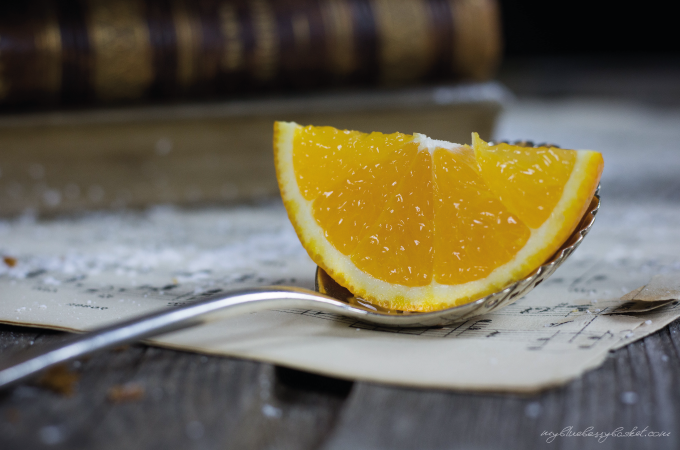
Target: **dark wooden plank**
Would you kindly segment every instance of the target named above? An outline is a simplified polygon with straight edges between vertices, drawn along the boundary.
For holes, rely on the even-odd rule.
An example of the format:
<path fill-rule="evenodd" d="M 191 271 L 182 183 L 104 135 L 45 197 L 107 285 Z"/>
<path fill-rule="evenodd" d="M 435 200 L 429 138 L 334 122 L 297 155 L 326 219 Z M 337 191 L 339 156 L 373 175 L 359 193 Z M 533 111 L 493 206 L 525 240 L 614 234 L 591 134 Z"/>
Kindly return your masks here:
<path fill-rule="evenodd" d="M 42 448 L 49 444 L 50 448 L 89 449 L 156 449 L 293 448 L 297 449 L 316 448 L 326 435 L 351 388 L 351 383 L 284 369 L 278 369 L 271 365 L 229 358 L 213 357 L 139 345 L 134 345 L 122 351 L 107 351 L 71 365 L 81 376 L 74 395 L 66 396 L 26 383 L 14 389 L 0 393 L 0 447 L 4 450 Z M 61 338 L 59 334 L 48 332 L 38 341 L 39 331 L 4 326 L 0 328 L 0 343 L 3 355 L 26 348 L 33 341 L 38 345 Z M 144 388 L 144 396 L 136 401 L 113 403 L 106 397 L 111 387 L 134 382 Z"/>
<path fill-rule="evenodd" d="M 399 388 L 367 383 L 352 383 L 259 363 L 229 358 L 199 355 L 140 345 L 96 355 L 71 366 L 81 375 L 74 396 L 65 396 L 28 383 L 0 394 L 0 449 L 66 448 L 73 449 L 211 449 L 215 448 L 284 449 L 412 449 L 479 448 L 526 449 L 543 448 L 566 449 L 678 449 L 680 394 L 673 381 L 680 378 L 680 321 L 663 330 L 612 354 L 602 366 L 564 387 L 529 396 L 480 394 Z M 669 438 L 609 438 L 601 444 L 594 438 L 564 437 L 547 444 L 543 431 L 558 431 L 570 426 L 576 431 L 592 426 L 595 431 L 611 431 L 619 427 L 672 432 Z M 62 339 L 62 333 L 4 326 L 0 328 L 0 350 L 3 355 Z M 142 399 L 114 404 L 107 397 L 110 387 L 133 382 L 145 388 Z"/>

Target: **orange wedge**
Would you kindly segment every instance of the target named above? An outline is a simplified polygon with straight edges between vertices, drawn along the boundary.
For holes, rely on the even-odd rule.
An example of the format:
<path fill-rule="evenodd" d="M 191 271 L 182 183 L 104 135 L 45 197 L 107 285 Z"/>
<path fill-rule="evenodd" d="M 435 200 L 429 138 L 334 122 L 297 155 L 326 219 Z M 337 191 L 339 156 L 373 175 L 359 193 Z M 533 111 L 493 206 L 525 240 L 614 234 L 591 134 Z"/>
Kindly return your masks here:
<path fill-rule="evenodd" d="M 433 140 L 423 135 L 364 133 L 327 127 L 301 126 L 294 123 L 276 122 L 274 126 L 274 150 L 276 170 L 284 205 L 302 244 L 312 259 L 334 279 L 356 295 L 384 308 L 413 311 L 430 311 L 463 304 L 497 291 L 529 274 L 557 251 L 579 223 L 598 185 L 603 166 L 601 153 L 550 148 L 526 148 L 506 144 L 490 145 L 474 134 L 472 146 Z"/>

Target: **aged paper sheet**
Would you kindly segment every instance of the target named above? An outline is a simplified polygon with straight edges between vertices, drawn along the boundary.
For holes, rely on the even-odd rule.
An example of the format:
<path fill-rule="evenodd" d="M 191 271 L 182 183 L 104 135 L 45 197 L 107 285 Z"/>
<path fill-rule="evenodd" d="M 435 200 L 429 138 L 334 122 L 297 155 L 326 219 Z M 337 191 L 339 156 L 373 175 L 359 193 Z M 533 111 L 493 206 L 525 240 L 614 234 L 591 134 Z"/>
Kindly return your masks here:
<path fill-rule="evenodd" d="M 528 392 L 561 384 L 602 363 L 609 352 L 658 330 L 680 316 L 677 301 L 680 284 L 680 230 L 674 225 L 680 221 L 680 212 L 655 204 L 607 205 L 605 197 L 600 217 L 580 248 L 550 279 L 510 307 L 444 328 L 390 330 L 335 315 L 306 310 L 282 309 L 247 315 L 152 339 L 153 344 L 181 349 L 255 359 L 339 377 L 414 386 L 475 390 Z M 270 203 L 254 206 L 186 211 L 158 207 L 143 213 L 105 213 L 37 222 L 28 216 L 0 223 L 0 311 L 0 322 L 81 332 L 156 310 L 181 305 L 224 290 L 275 284 L 312 287 L 315 267 L 298 242 L 281 204 Z M 634 315 L 625 308 L 644 311 Z"/>

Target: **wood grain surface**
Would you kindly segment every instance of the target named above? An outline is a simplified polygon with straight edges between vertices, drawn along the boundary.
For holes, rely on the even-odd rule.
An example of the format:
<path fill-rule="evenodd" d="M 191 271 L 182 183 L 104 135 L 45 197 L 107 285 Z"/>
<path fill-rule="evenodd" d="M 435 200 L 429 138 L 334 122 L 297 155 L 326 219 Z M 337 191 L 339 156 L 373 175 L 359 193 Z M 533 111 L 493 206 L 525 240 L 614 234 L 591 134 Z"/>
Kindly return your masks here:
<path fill-rule="evenodd" d="M 367 449 L 499 449 L 553 448 L 558 449 L 677 449 L 680 429 L 680 392 L 675 385 L 680 376 L 680 320 L 655 334 L 613 353 L 602 367 L 563 387 L 532 396 L 492 395 L 401 388 L 329 378 L 267 364 L 231 358 L 206 356 L 140 345 L 113 350 L 71 363 L 69 369 L 80 376 L 71 395 L 56 392 L 35 381 L 0 392 L 0 446 L 3 450 L 51 448 L 76 449 Z M 0 350 L 4 356 L 34 346 L 41 346 L 63 339 L 63 333 L 0 325 Z M 547 444 L 543 431 L 558 432 L 571 425 L 575 433 L 592 426 L 594 431 L 641 430 L 671 432 L 669 437 L 611 437 L 599 444 L 595 438 L 559 437 Z M 127 400 L 111 398 L 111 389 L 122 385 L 142 387 L 143 396 Z"/>
<path fill-rule="evenodd" d="M 579 449 L 680 449 L 680 320 L 658 332 L 612 353 L 601 367 L 564 386 L 531 396 L 497 395 L 399 388 L 362 382 L 353 383 L 259 363 L 232 358 L 199 355 L 139 345 L 102 353 L 68 366 L 80 376 L 72 396 L 61 395 L 35 383 L 25 383 L 10 390 L 0 391 L 0 449 L 219 449 L 475 449 Z M 678 108 L 658 109 L 625 103 L 534 103 L 513 108 L 502 123 L 497 135 L 513 139 L 525 137 L 605 150 L 610 165 L 603 180 L 608 202 L 657 201 L 677 209 L 680 202 L 678 136 Z M 41 346 L 64 338 L 61 333 L 0 325 L 0 357 L 4 357 L 32 346 Z M 569 426 L 575 433 L 591 427 L 596 432 L 643 430 L 671 432 L 668 437 L 610 437 L 600 444 L 595 438 L 559 437 L 548 444 L 544 431 L 560 432 Z M 109 395 L 112 388 L 130 384 L 143 388 L 142 398 L 114 402 Z"/>

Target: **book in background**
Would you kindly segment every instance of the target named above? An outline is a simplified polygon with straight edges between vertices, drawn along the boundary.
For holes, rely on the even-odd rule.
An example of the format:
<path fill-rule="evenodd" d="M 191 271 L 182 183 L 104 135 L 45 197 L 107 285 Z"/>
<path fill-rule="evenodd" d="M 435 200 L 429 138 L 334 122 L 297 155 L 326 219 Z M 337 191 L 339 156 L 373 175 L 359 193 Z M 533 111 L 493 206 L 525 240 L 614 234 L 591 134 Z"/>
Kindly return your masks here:
<path fill-rule="evenodd" d="M 0 215 L 14 214 L 29 208 L 43 213 L 96 207 L 139 206 L 157 202 L 187 203 L 238 200 L 277 193 L 271 158 L 271 122 L 276 119 L 372 131 L 423 132 L 437 138 L 467 142 L 471 130 L 489 138 L 504 93 L 498 85 L 485 84 L 498 65 L 501 45 L 497 3 L 493 0 L 92 0 L 32 0 L 0 4 Z"/>
<path fill-rule="evenodd" d="M 497 6 L 493 0 L 171 0 L 28 0 L 0 3 L 0 103 L 4 106 L 25 106 L 86 105 L 155 100 L 228 98 L 249 93 L 317 89 L 344 86 L 404 85 L 427 81 L 482 80 L 490 76 L 498 63 L 500 44 Z"/>

